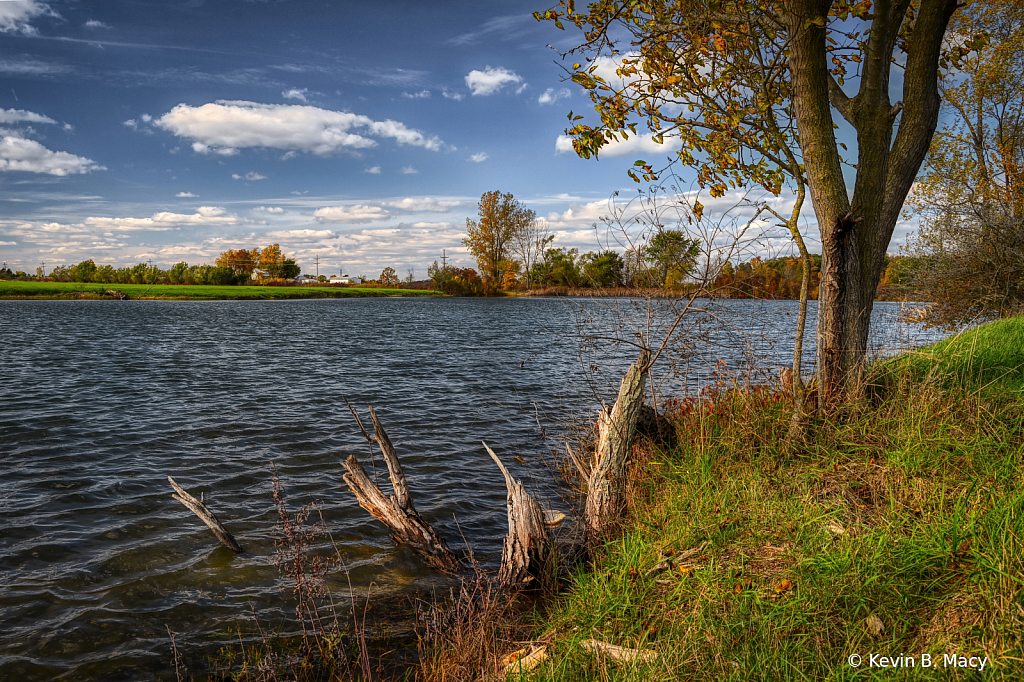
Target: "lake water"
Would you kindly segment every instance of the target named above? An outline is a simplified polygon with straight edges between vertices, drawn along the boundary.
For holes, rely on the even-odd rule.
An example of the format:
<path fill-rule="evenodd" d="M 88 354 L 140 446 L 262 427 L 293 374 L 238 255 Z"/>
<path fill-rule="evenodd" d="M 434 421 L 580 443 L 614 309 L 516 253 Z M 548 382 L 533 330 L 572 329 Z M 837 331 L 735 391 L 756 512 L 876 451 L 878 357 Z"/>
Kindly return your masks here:
<path fill-rule="evenodd" d="M 174 679 L 168 626 L 186 657 L 200 660 L 226 642 L 229 629 L 253 632 L 253 615 L 271 632 L 293 617 L 294 606 L 272 561 L 277 514 L 271 495 L 271 464 L 276 465 L 292 508 L 316 500 L 345 559 L 354 588 L 363 595 L 371 582 L 380 593 L 427 587 L 439 581 L 410 552 L 393 547 L 384 528 L 358 506 L 342 480 L 341 460 L 354 453 L 367 463 L 367 448 L 345 405 L 345 398 L 361 410 L 373 404 L 402 457 L 417 508 L 456 549 L 464 535 L 486 567 L 496 567 L 505 529 L 504 480 L 479 443 L 484 439 L 548 504 L 565 509 L 544 459 L 556 446 L 562 419 L 592 414 L 599 399 L 612 400 L 624 370 L 634 358 L 626 316 L 643 320 L 646 311 L 634 302 L 537 299 L 412 299 L 394 298 L 279 302 L 2 301 L 0 311 L 0 678 L 23 681 L 56 679 Z M 751 358 L 769 373 L 790 362 L 796 303 L 727 301 L 717 306 L 718 321 L 690 344 L 688 363 L 668 354 L 660 364 L 663 376 L 674 362 L 674 379 L 658 385 L 663 393 L 698 390 L 718 357 L 740 371 Z M 167 475 L 207 502 L 248 551 L 237 556 L 221 546 L 193 514 L 171 497 Z M 874 343 L 889 350 L 930 340 L 920 329 L 894 326 L 899 304 L 877 303 Z M 805 361 L 814 359 L 811 333 Z M 346 577 L 331 578 L 348 590 Z"/>

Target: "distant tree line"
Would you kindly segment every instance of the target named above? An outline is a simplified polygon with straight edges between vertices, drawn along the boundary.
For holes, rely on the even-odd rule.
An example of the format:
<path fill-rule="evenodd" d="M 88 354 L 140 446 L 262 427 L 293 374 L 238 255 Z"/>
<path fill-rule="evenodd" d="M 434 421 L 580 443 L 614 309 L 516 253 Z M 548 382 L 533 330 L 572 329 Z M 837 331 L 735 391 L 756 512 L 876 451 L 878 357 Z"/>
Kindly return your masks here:
<path fill-rule="evenodd" d="M 49 280 L 67 282 L 115 284 L 154 284 L 158 283 L 200 285 L 248 285 L 293 279 L 301 272 L 300 267 L 293 258 L 287 258 L 277 243 L 262 249 L 257 248 L 229 250 L 220 254 L 213 265 L 191 265 L 183 261 L 164 269 L 150 263 L 138 263 L 132 266 L 116 267 L 109 265 L 98 265 L 91 259 L 72 265 L 57 266 L 48 275 Z M 42 279 L 44 274 L 41 268 L 37 270 L 37 278 Z"/>

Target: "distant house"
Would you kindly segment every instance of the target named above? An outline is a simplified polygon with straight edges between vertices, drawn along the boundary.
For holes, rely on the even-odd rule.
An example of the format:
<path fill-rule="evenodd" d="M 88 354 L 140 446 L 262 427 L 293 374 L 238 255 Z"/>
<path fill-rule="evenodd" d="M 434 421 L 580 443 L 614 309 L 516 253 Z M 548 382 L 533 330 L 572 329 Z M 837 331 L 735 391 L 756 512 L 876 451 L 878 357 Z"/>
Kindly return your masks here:
<path fill-rule="evenodd" d="M 329 284 L 361 284 L 362 280 L 358 277 L 354 277 L 346 275 L 331 275 L 327 280 Z"/>
<path fill-rule="evenodd" d="M 301 284 L 309 284 L 318 282 L 317 278 L 311 276 L 305 275 L 301 275 L 297 277 L 292 280 Z"/>

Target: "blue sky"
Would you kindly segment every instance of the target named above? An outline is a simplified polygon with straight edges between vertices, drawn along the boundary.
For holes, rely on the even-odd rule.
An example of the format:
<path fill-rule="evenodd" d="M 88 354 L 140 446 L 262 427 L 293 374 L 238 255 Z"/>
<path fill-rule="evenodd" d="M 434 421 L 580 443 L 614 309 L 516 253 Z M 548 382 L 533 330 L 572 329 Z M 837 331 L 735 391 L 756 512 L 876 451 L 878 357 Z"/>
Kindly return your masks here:
<path fill-rule="evenodd" d="M 377 275 L 385 265 L 420 277 L 445 248 L 459 266 L 475 265 L 460 241 L 483 191 L 511 192 L 548 220 L 561 246 L 592 250 L 600 246 L 592 224 L 608 211 L 608 197 L 617 190 L 637 191 L 624 172 L 637 157 L 656 162 L 667 151 L 642 138 L 606 151 L 599 161 L 578 159 L 560 138 L 570 109 L 586 113 L 590 103 L 573 84 L 564 82 L 555 48 L 567 48 L 574 37 L 530 16 L 547 7 L 533 2 L 316 2 L 309 0 L 0 0 L 0 259 L 26 271 L 87 259 L 122 265 L 150 259 L 159 264 L 211 262 L 223 249 L 278 244 L 310 273 L 319 254 L 321 273 Z"/>

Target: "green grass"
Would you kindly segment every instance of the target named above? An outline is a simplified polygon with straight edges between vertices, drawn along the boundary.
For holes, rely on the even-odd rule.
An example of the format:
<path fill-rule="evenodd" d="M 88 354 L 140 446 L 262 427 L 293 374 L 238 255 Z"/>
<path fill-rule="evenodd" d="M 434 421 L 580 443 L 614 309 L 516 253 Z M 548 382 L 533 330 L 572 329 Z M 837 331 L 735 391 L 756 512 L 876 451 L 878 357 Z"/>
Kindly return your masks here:
<path fill-rule="evenodd" d="M 58 299 L 105 298 L 101 293 L 109 289 L 122 292 L 132 299 L 195 300 L 274 300 L 320 298 L 381 297 L 396 296 L 437 296 L 443 294 L 425 290 L 343 287 L 219 286 L 189 285 L 88 284 L 76 283 L 0 281 L 0 299 Z"/>
<path fill-rule="evenodd" d="M 574 573 L 567 588 L 534 617 L 535 638 L 551 639 L 549 659 L 527 677 L 538 680 L 756 680 L 1023 679 L 1024 671 L 1024 394 L 1021 390 L 1023 317 L 984 326 L 887 364 L 888 382 L 874 397 L 813 420 L 804 443 L 789 451 L 784 444 L 789 418 L 787 403 L 769 392 L 723 394 L 710 404 L 686 406 L 674 418 L 677 438 L 671 447 L 650 448 L 633 470 L 631 512 L 622 536 L 596 551 L 591 565 Z M 616 663 L 590 653 L 579 644 L 588 638 L 658 652 L 654 663 Z M 662 555 L 699 546 L 709 544 L 687 567 L 644 578 Z M 936 667 L 899 670 L 869 667 L 869 655 L 932 657 Z M 983 674 L 943 667 L 944 653 L 989 658 Z M 854 653 L 864 658 L 857 669 L 847 662 Z M 878 618 L 885 630 L 873 630 L 868 620 Z"/>
<path fill-rule="evenodd" d="M 980 387 L 987 391 L 992 390 L 1024 392 L 1024 324 L 1019 317 L 993 322 L 961 333 L 936 344 L 889 361 L 889 366 L 896 371 L 910 371 L 917 380 L 922 380 L 926 377 L 940 377 L 947 382 L 951 381 L 958 385 Z"/>

